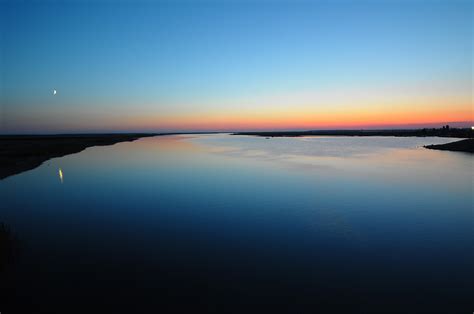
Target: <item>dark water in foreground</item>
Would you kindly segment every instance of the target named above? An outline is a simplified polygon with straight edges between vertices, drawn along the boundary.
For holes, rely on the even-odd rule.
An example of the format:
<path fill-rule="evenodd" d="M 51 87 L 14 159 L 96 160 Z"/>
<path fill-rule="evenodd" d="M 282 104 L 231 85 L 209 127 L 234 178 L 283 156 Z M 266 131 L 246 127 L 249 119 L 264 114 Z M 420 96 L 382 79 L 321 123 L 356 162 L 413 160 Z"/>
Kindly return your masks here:
<path fill-rule="evenodd" d="M 8 224 L 17 238 L 20 255 L 1 277 L 0 310 L 1 314 L 30 312 L 39 313 L 195 313 L 199 312 L 234 313 L 332 313 L 471 313 L 474 309 L 474 283 L 473 156 L 467 154 L 422 149 L 421 145 L 449 142 L 453 139 L 429 138 L 342 138 L 327 137 L 270 139 L 223 135 L 148 137 L 135 142 L 90 148 L 81 153 L 51 160 L 34 170 L 0 181 L 0 221 Z"/>

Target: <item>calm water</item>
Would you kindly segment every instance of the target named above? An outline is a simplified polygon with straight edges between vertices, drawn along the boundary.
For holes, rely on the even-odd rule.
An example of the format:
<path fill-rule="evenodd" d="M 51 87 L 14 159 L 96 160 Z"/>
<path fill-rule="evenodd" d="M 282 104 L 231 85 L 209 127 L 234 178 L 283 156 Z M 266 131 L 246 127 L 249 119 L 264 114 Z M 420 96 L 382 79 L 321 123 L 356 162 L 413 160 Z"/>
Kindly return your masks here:
<path fill-rule="evenodd" d="M 426 150 L 421 145 L 450 142 L 454 139 L 429 138 L 353 137 L 262 138 L 221 135 L 169 136 L 142 139 L 135 142 L 89 148 L 80 153 L 50 160 L 38 168 L 0 181 L 0 221 L 8 224 L 17 237 L 20 256 L 2 277 L 1 313 L 14 313 L 34 309 L 36 313 L 88 313 L 96 311 L 115 313 L 201 312 L 228 313 L 268 312 L 307 313 L 325 312 L 470 313 L 474 310 L 473 285 L 474 279 L 473 156 L 461 153 Z"/>

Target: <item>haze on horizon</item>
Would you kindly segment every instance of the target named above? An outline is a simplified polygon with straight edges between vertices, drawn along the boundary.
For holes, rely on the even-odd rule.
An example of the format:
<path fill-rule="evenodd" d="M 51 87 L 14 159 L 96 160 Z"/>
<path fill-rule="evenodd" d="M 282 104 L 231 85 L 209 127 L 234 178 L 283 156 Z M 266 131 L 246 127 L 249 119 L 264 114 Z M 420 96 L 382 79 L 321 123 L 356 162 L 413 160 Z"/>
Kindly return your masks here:
<path fill-rule="evenodd" d="M 469 1 L 440 1 L 231 1 L 227 2 L 181 1 L 174 2 L 100 1 L 68 2 L 4 1 L 0 2 L 0 106 L 0 133 L 21 133 L 139 131 L 298 129 L 431 127 L 449 123 L 455 126 L 473 125 L 472 82 L 473 3 Z"/>

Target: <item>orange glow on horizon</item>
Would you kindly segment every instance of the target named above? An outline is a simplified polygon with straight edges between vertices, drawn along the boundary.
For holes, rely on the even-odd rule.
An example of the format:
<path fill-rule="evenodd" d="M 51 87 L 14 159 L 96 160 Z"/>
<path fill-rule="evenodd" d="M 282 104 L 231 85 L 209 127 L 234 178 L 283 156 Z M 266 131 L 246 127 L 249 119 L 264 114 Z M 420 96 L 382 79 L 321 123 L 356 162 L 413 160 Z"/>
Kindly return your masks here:
<path fill-rule="evenodd" d="M 347 128 L 396 127 L 407 125 L 422 125 L 441 124 L 452 122 L 473 123 L 473 111 L 460 109 L 456 110 L 443 108 L 434 108 L 430 110 L 413 108 L 409 110 L 405 108 L 396 108 L 387 112 L 386 108 L 368 108 L 356 108 L 346 110 L 318 111 L 320 112 L 282 110 L 269 113 L 263 111 L 259 112 L 223 112 L 219 113 L 213 112 L 196 114 L 169 116 L 157 116 L 137 117 L 128 121 L 124 126 L 131 129 L 135 128 L 152 129 L 202 130 L 271 129 L 284 129 Z"/>
<path fill-rule="evenodd" d="M 474 119 L 474 112 L 471 99 L 460 97 L 459 99 L 435 98 L 431 101 L 421 99 L 413 100 L 394 97 L 396 96 L 367 101 L 367 97 L 348 99 L 325 99 L 321 96 L 320 101 L 312 101 L 310 96 L 294 97 L 295 104 L 291 104 L 291 97 L 282 98 L 273 102 L 258 99 L 253 102 L 242 101 L 243 105 L 236 100 L 222 105 L 193 103 L 180 105 L 171 110 L 160 110 L 162 104 L 145 104 L 140 112 L 128 113 L 128 107 L 118 107 L 113 111 L 94 112 L 90 111 L 82 112 L 74 107 L 69 111 L 63 111 L 53 123 L 48 112 L 38 111 L 19 111 L 14 115 L 10 115 L 10 123 L 5 129 L 13 128 L 35 130 L 47 130 L 51 132 L 77 132 L 77 130 L 89 132 L 115 132 L 208 131 L 222 131 L 314 129 L 349 129 L 437 127 L 448 123 L 454 126 L 472 127 Z M 33 114 L 35 119 L 30 119 Z"/>

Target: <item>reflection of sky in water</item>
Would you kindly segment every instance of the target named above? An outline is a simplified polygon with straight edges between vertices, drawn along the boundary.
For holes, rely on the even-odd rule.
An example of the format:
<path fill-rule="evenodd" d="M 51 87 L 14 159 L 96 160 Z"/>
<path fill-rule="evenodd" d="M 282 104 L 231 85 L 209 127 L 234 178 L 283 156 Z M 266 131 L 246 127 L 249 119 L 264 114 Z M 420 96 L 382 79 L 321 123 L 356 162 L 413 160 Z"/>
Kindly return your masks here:
<path fill-rule="evenodd" d="M 221 135 L 201 135 L 197 136 L 169 136 L 143 139 L 132 143 L 121 143 L 113 146 L 89 148 L 81 153 L 47 161 L 53 165 L 60 163 L 61 168 L 43 166 L 3 181 L 4 190 L 12 192 L 8 199 L 14 200 L 17 193 L 17 185 L 22 184 L 49 206 L 48 194 L 55 195 L 55 188 L 48 173 L 59 168 L 59 178 L 63 181 L 62 169 L 68 168 L 68 190 L 61 195 L 65 201 L 71 196 L 83 203 L 102 201 L 112 205 L 135 204 L 142 207 L 135 209 L 145 213 L 154 202 L 169 201 L 177 197 L 176 203 L 207 204 L 211 206 L 198 207 L 196 213 L 216 210 L 224 205 L 228 207 L 223 215 L 235 214 L 247 220 L 246 212 L 251 212 L 252 218 L 259 213 L 264 216 L 275 210 L 278 219 L 284 214 L 321 221 L 321 214 L 328 213 L 328 218 L 338 222 L 333 225 L 343 225 L 340 221 L 347 221 L 346 216 L 382 210 L 414 211 L 443 210 L 442 204 L 465 211 L 471 200 L 472 184 L 472 157 L 466 154 L 427 150 L 419 147 L 426 144 L 448 142 L 453 139 L 429 138 L 274 138 L 268 140 L 264 138 Z M 314 211 L 318 212 L 318 217 L 314 219 Z M 278 212 L 280 206 L 285 213 Z"/>
<path fill-rule="evenodd" d="M 295 155 L 318 156 L 345 157 L 362 157 L 389 149 L 405 148 L 411 149 L 423 146 L 429 144 L 440 144 L 450 142 L 457 139 L 432 137 L 427 138 L 417 137 L 333 137 L 329 136 L 307 137 L 279 137 L 271 138 L 247 136 L 230 136 L 224 135 L 216 135 L 200 136 L 194 140 L 200 143 L 221 147 L 226 147 L 241 151 L 264 151 L 274 155 Z"/>
<path fill-rule="evenodd" d="M 309 292 L 325 274 L 342 274 L 355 281 L 362 272 L 368 285 L 363 288 L 374 292 L 381 287 L 370 286 L 371 280 L 408 280 L 414 290 L 444 287 L 447 291 L 468 284 L 472 278 L 471 257 L 473 232 L 472 174 L 473 158 L 467 154 L 429 150 L 419 147 L 428 144 L 449 142 L 453 139 L 431 138 L 334 138 L 330 137 L 300 138 L 266 138 L 222 135 L 188 135 L 145 138 L 134 142 L 89 148 L 80 153 L 50 160 L 39 168 L 0 181 L 1 206 L 0 220 L 9 224 L 32 248 L 26 255 L 31 259 L 48 259 L 54 255 L 61 267 L 75 271 L 75 265 L 67 256 L 82 254 L 92 266 L 111 257 L 116 264 L 127 255 L 143 268 L 154 268 L 157 260 L 172 268 L 188 263 L 205 268 L 212 279 L 213 273 L 207 269 L 224 269 L 230 272 L 246 272 L 248 267 L 265 278 L 272 278 L 278 272 L 284 285 L 288 283 L 287 295 L 297 291 L 290 283 L 299 278 L 309 281 Z M 67 181 L 58 185 L 58 169 L 67 169 Z M 461 305 L 465 295 L 459 292 L 456 296 L 446 295 L 444 300 L 454 299 Z M 159 279 L 147 272 L 147 279 L 140 277 L 136 281 Z M 250 281 L 249 285 L 260 289 L 259 283 Z M 344 280 L 334 275 L 333 282 Z M 283 276 L 277 269 L 286 269 Z M 386 289 L 399 289 L 395 285 Z M 264 262 L 269 257 L 273 263 Z"/>
<path fill-rule="evenodd" d="M 462 175 L 472 164 L 472 158 L 467 154 L 436 151 L 423 149 L 423 145 L 448 143 L 457 140 L 452 138 L 380 137 L 318 137 L 276 138 L 266 139 L 262 137 L 234 136 L 219 135 L 195 138 L 194 142 L 206 145 L 210 151 L 223 154 L 227 156 L 248 158 L 261 161 L 271 161 L 277 169 L 284 168 L 299 169 L 310 175 L 345 176 L 360 176 L 360 180 L 372 175 L 372 180 L 381 179 L 405 184 L 430 182 L 436 186 L 436 181 L 442 183 L 445 188 L 448 183 L 455 188 L 459 187 L 457 175 Z M 443 181 L 438 179 L 443 175 Z"/>

